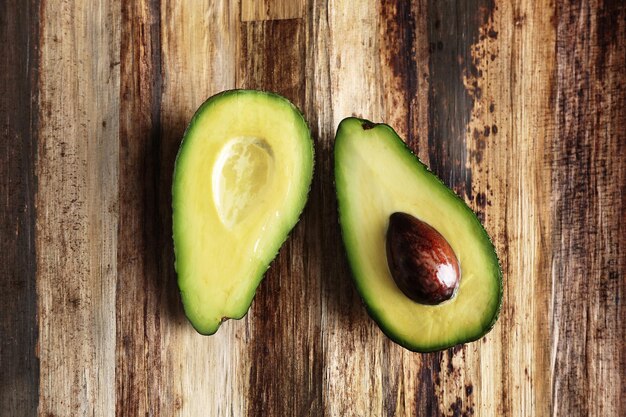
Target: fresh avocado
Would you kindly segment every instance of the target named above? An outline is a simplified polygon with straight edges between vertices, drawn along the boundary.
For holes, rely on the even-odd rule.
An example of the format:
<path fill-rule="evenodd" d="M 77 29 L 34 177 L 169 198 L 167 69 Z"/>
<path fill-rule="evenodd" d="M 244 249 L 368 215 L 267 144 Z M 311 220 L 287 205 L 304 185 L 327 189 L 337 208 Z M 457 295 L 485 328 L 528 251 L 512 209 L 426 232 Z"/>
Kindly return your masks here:
<path fill-rule="evenodd" d="M 252 90 L 231 90 L 211 97 L 197 110 L 186 131 L 176 159 L 173 181 L 173 234 L 178 282 L 186 315 L 198 333 L 209 335 L 215 333 L 223 321 L 230 318 L 239 319 L 245 315 L 251 305 L 256 289 L 291 229 L 295 226 L 305 205 L 313 173 L 314 153 L 310 131 L 302 115 L 294 105 L 280 95 Z"/>
<path fill-rule="evenodd" d="M 409 350 L 420 352 L 436 351 L 479 339 L 493 327 L 500 309 L 502 294 L 502 273 L 493 244 L 474 212 L 415 156 L 390 126 L 356 118 L 346 118 L 338 126 L 334 148 L 336 188 L 341 229 L 349 263 L 356 286 L 370 314 L 388 337 Z M 428 282 L 433 255 L 436 251 L 449 275 L 449 285 L 436 288 Z M 413 285 L 420 280 L 425 286 Z M 455 276 L 460 270 L 460 282 Z M 453 253 L 445 249 L 448 244 Z"/>

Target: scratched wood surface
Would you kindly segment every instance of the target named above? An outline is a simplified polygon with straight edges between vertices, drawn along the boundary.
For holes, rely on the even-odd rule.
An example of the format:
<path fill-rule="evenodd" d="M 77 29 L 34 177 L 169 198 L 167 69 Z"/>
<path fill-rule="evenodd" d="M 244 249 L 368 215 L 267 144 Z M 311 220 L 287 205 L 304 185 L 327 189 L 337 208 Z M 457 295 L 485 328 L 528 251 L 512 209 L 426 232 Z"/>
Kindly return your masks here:
<path fill-rule="evenodd" d="M 6 0 L 0 3 L 0 246 L 0 416 L 30 416 L 622 416 L 626 414 L 626 316 L 624 312 L 626 256 L 626 4 L 617 0 L 412 1 L 280 0 L 92 0 Z M 504 272 L 504 304 L 495 329 L 479 342 L 431 354 L 410 353 L 389 341 L 367 315 L 351 281 L 337 227 L 331 156 L 335 128 L 341 119 L 352 114 L 391 124 L 423 161 L 475 209 L 495 242 Z M 250 312 L 243 320 L 226 322 L 214 337 L 198 336 L 183 316 L 173 268 L 170 192 L 174 158 L 188 119 L 207 97 L 230 88 L 261 88 L 285 95 L 302 110 L 311 127 L 316 147 L 316 172 L 306 210 L 260 286 Z"/>

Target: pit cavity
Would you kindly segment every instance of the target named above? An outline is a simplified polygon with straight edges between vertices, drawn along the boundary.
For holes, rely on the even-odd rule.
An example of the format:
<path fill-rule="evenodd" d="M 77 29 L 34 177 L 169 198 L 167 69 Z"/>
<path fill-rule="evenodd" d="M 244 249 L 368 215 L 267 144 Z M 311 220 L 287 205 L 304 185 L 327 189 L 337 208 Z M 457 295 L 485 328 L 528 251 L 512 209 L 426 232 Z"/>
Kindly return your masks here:
<path fill-rule="evenodd" d="M 257 210 L 265 198 L 271 181 L 274 167 L 274 159 L 272 149 L 265 140 L 255 137 L 237 137 L 230 140 L 224 145 L 217 158 L 212 175 L 213 196 L 218 215 L 221 221 L 226 227 L 231 228 L 240 223 Z"/>

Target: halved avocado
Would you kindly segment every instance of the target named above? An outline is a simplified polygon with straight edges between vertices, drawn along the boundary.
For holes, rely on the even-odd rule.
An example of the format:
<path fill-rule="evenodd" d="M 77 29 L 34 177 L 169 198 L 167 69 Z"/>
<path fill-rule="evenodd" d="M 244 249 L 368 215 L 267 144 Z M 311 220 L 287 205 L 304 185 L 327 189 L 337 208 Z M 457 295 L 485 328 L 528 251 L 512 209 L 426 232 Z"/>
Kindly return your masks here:
<path fill-rule="evenodd" d="M 356 118 L 346 118 L 339 124 L 334 148 L 336 189 L 342 235 L 356 286 L 370 314 L 389 338 L 408 349 L 420 352 L 436 351 L 481 338 L 493 327 L 500 309 L 502 293 L 502 274 L 493 244 L 474 212 L 452 191 L 443 184 L 410 150 L 391 127 Z M 408 214 L 438 231 L 447 241 L 456 255 L 460 269 L 460 284 L 454 297 L 437 305 L 422 304 L 411 299 L 399 288 L 390 271 L 386 253 L 386 237 L 390 216 L 397 212 Z"/>
<path fill-rule="evenodd" d="M 309 129 L 301 113 L 286 99 L 275 94 L 250 90 L 231 90 L 211 97 L 197 111 L 186 130 L 176 161 L 173 182 L 173 234 L 178 282 L 186 315 L 198 333 L 209 335 L 217 331 L 222 321 L 229 318 L 240 319 L 246 314 L 266 270 L 297 221 L 305 205 L 313 173 L 314 157 L 313 145 Z"/>

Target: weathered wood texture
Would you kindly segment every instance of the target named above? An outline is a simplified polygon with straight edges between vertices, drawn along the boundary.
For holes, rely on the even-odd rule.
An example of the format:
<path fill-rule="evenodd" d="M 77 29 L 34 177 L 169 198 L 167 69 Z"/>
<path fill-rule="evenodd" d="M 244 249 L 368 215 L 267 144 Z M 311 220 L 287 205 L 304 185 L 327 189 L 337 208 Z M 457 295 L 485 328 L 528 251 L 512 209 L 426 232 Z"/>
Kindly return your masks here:
<path fill-rule="evenodd" d="M 0 415 L 5 416 L 35 415 L 38 401 L 38 361 L 36 355 L 37 330 L 36 313 L 34 231 L 34 195 L 36 187 L 34 172 L 37 118 L 36 93 L 38 2 L 17 0 L 0 2 L 0 44 L 2 48 L 0 59 Z"/>
<path fill-rule="evenodd" d="M 36 196 L 36 242 L 37 308 L 39 327 L 38 343 L 40 363 L 39 414 L 45 416 L 112 415 L 115 410 L 115 346 L 116 334 L 115 309 L 118 212 L 119 87 L 120 3 L 114 0 L 42 2 L 39 34 L 39 119 L 36 164 L 37 189 Z"/>
<path fill-rule="evenodd" d="M 551 203 L 552 261 L 551 346 L 552 394 L 555 410 L 562 414 L 621 415 L 626 414 L 626 343 L 626 317 L 623 298 L 626 287 L 626 128 L 626 3 L 618 1 L 595 1 L 588 3 L 558 3 L 556 10 L 557 41 L 556 56 L 555 139 L 552 144 L 551 178 L 553 191 Z"/>
<path fill-rule="evenodd" d="M 301 18 L 303 17 L 306 0 L 241 0 L 241 21 L 252 21 L 275 20 Z"/>
<path fill-rule="evenodd" d="M 0 414 L 54 416 L 418 416 L 620 416 L 626 414 L 626 332 L 623 295 L 626 288 L 626 83 L 626 4 L 618 1 L 472 1 L 218 0 L 58 1 L 32 0 L 2 4 L 0 40 L 8 47 L 1 62 L 0 229 L 2 236 L 0 327 Z M 332 171 L 333 132 L 341 119 L 352 114 L 391 124 L 423 161 L 474 208 L 492 236 L 504 269 L 504 305 L 495 330 L 478 342 L 431 354 L 412 354 L 389 341 L 367 315 L 351 281 L 338 231 Z M 188 119 L 208 96 L 232 87 L 274 90 L 297 104 L 309 122 L 316 145 L 316 172 L 306 210 L 262 282 L 248 316 L 225 323 L 214 337 L 199 336 L 184 318 L 177 290 L 171 239 L 171 179 L 175 155 Z"/>

